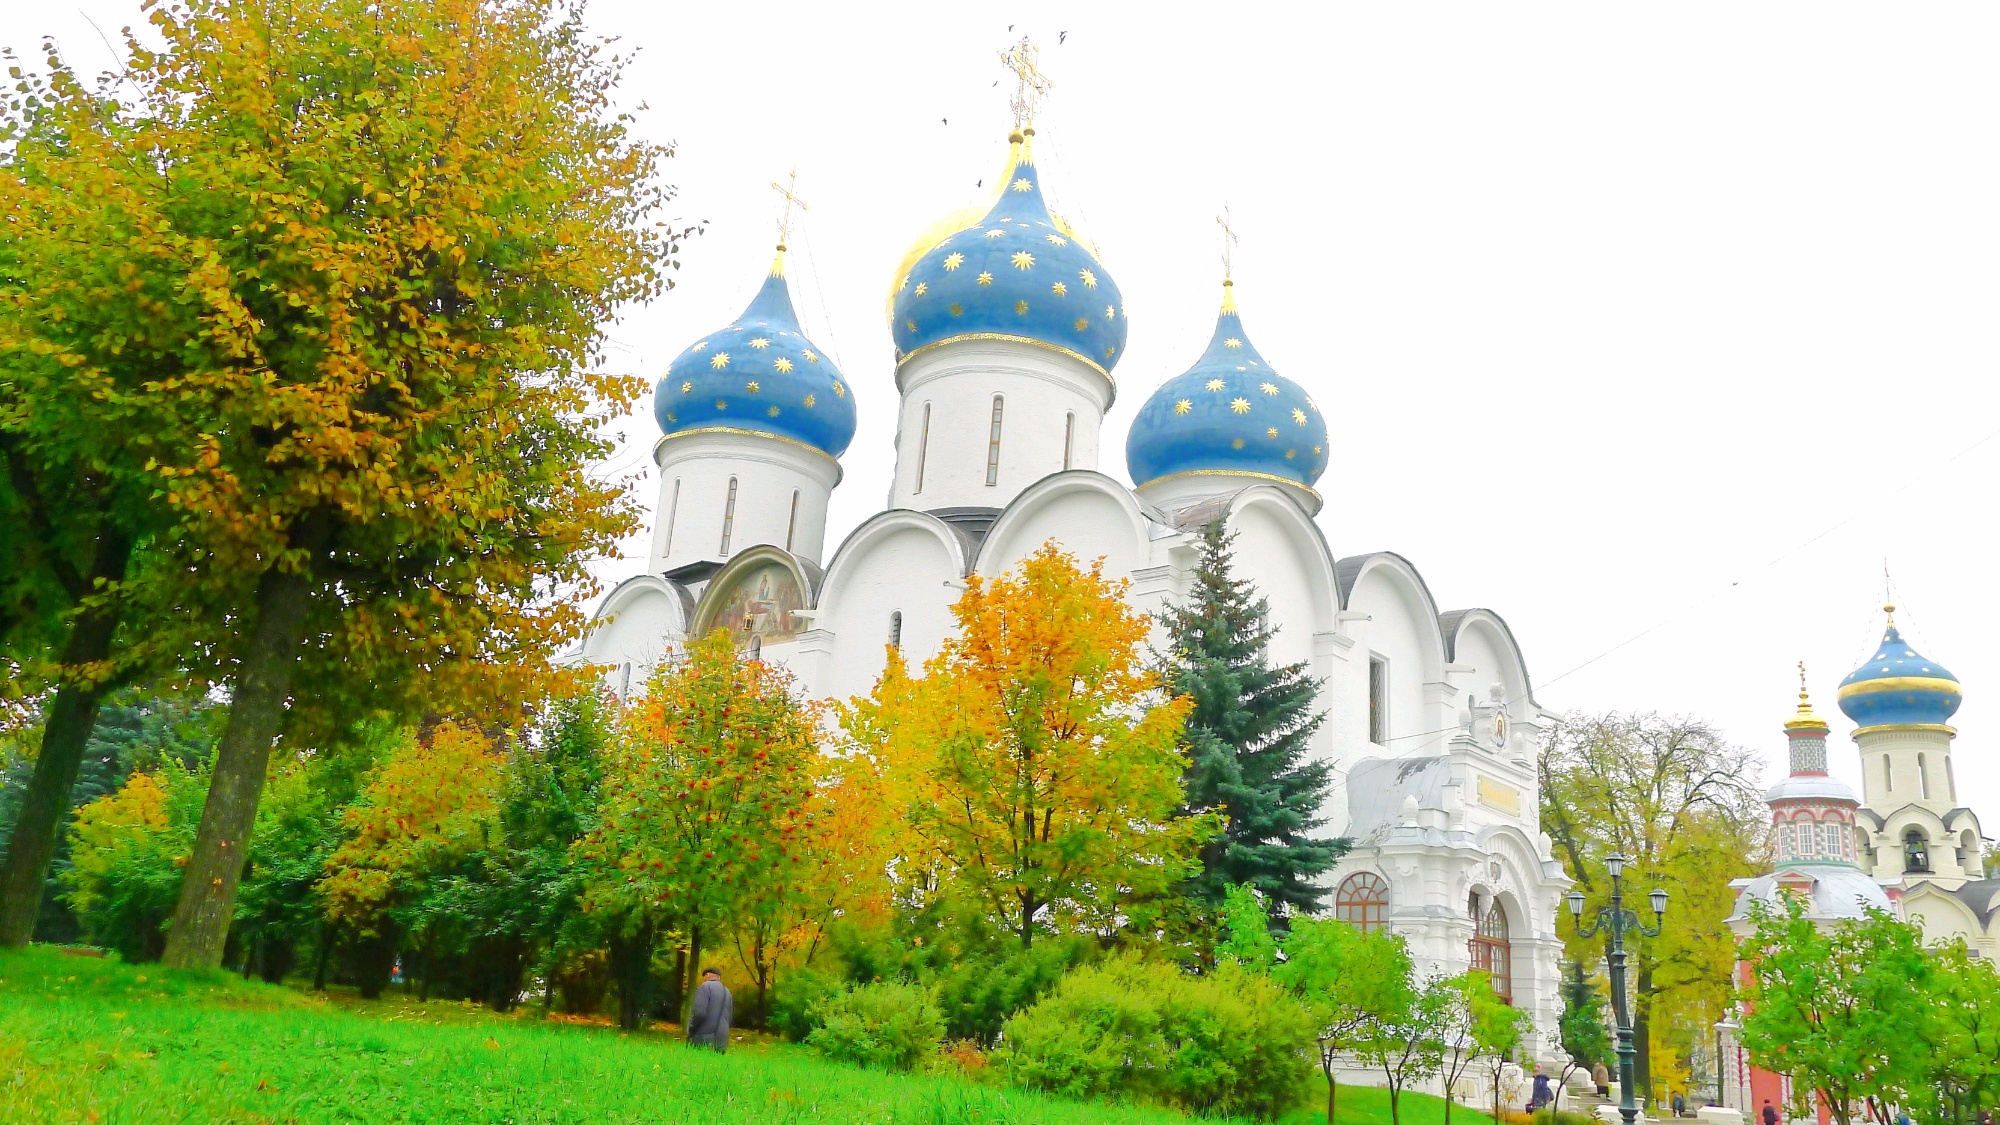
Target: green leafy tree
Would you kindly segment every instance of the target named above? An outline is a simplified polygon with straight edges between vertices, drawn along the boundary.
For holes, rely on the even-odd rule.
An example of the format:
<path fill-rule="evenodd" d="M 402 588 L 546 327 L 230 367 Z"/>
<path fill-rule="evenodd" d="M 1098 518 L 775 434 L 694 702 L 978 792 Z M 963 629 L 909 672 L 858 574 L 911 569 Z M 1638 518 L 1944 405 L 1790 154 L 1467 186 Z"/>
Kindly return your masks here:
<path fill-rule="evenodd" d="M 1450 996 L 1435 978 L 1419 986 L 1396 991 L 1394 998 L 1400 1003 L 1372 1014 L 1361 1029 L 1355 1043 L 1356 1053 L 1364 1062 L 1382 1071 L 1388 1092 L 1392 1125 L 1400 1125 L 1400 1098 L 1409 1087 L 1439 1073 L 1444 1053 L 1442 1030 L 1447 1019 Z"/>
<path fill-rule="evenodd" d="M 1652 1090 L 1655 1078 L 1683 1068 L 1672 1047 L 1684 1045 L 1689 1029 L 1710 1027 L 1725 1013 L 1737 951 L 1725 922 L 1737 897 L 1730 881 L 1760 872 L 1769 817 L 1757 785 L 1758 763 L 1755 753 L 1730 744 L 1700 720 L 1612 714 L 1566 717 L 1551 733 L 1538 758 L 1541 822 L 1567 872 L 1589 899 L 1587 915 L 1606 902 L 1610 885 L 1603 858 L 1613 853 L 1627 856 L 1625 883 L 1628 894 L 1663 887 L 1673 902 L 1657 939 L 1627 932 L 1628 971 L 1639 1090 Z M 1565 927 L 1567 956 L 1597 962 L 1607 953 L 1608 936 L 1585 940 Z"/>
<path fill-rule="evenodd" d="M 554 0 L 317 0 L 288 4 L 182 0 L 151 9 L 153 47 L 132 38 L 118 81 L 67 93 L 76 143 L 39 150 L 34 193 L 9 209 L 33 214 L 14 275 L 29 279 L 8 322 L 45 363 L 9 366 L 10 430 L 62 423 L 74 441 L 87 434 L 148 475 L 145 502 L 173 528 L 163 543 L 179 621 L 202 643 L 186 647 L 228 688 L 229 712 L 165 957 L 182 968 L 219 963 L 274 739 L 378 708 L 404 713 L 529 697 L 491 683 L 536 679 L 584 623 L 578 603 L 550 592 L 588 586 L 586 559 L 613 546 L 634 519 L 616 484 L 587 471 L 608 449 L 598 412 L 629 406 L 639 382 L 595 374 L 604 326 L 621 304 L 658 293 L 675 236 L 649 217 L 669 193 L 654 174 L 667 151 L 635 140 L 610 98 L 621 63 L 587 38 L 579 11 Z M 81 333 L 62 326 L 60 312 L 80 294 L 105 306 Z M 128 344 L 120 325 L 136 324 L 157 364 L 112 363 Z"/>
<path fill-rule="evenodd" d="M 1562 989 L 1564 1008 L 1554 1035 L 1555 1044 L 1565 1059 L 1565 1067 L 1558 1079 L 1558 1086 L 1566 1086 L 1571 1072 L 1578 1068 L 1589 1069 L 1611 1057 L 1612 1047 L 1610 1033 L 1605 1020 L 1605 1002 L 1603 996 L 1585 979 L 1581 962 L 1572 961 Z"/>
<path fill-rule="evenodd" d="M 813 826 L 817 712 L 794 695 L 791 675 L 771 664 L 739 658 L 728 633 L 718 631 L 690 645 L 683 661 L 663 664 L 624 720 L 622 735 L 606 752 L 598 823 L 575 847 L 585 875 L 583 908 L 602 917 L 620 990 L 620 1026 L 636 1029 L 649 999 L 651 961 L 661 939 L 675 929 L 688 935 L 687 973 L 698 973 L 703 941 L 722 936 L 750 901 L 774 885 L 805 879 L 806 838 Z"/>
<path fill-rule="evenodd" d="M 1522 1044 L 1534 1032 L 1534 1022 L 1530 1014 L 1507 1003 L 1495 993 L 1486 974 L 1477 973 L 1479 987 L 1468 999 L 1473 1036 L 1479 1056 L 1483 1060 L 1491 1094 L 1492 1120 L 1501 1121 L 1502 1078 L 1505 1066 L 1514 1059 Z"/>
<path fill-rule="evenodd" d="M 1317 881 L 1347 851 L 1347 841 L 1315 838 L 1332 780 L 1330 764 L 1310 755 L 1310 739 L 1325 717 L 1313 709 L 1318 687 L 1304 663 L 1272 665 L 1268 649 L 1275 630 L 1268 622 L 1267 602 L 1233 572 L 1233 537 L 1219 517 L 1203 527 L 1193 585 L 1186 603 L 1166 606 L 1159 617 L 1170 641 L 1158 664 L 1161 683 L 1172 694 L 1189 697 L 1193 704 L 1184 726 L 1183 743 L 1189 762 L 1183 779 L 1189 811 L 1220 813 L 1223 831 L 1201 847 L 1202 871 L 1189 882 L 1189 894 L 1212 908 L 1222 906 L 1227 888 L 1247 882 L 1263 895 L 1275 922 L 1288 911 L 1316 912 L 1326 892 Z"/>
<path fill-rule="evenodd" d="M 1808 1117 L 1822 1104 L 1841 1125 L 1851 1125 L 1854 1107 L 1864 1105 L 1886 1125 L 1891 1106 L 1912 1104 L 1925 1084 L 1927 1060 L 1926 1038 L 1933 1023 L 1940 974 L 1914 927 L 1872 909 L 1865 919 L 1825 926 L 1811 918 L 1805 898 L 1793 897 L 1775 912 L 1760 903 L 1752 906 L 1756 929 L 1742 949 L 1752 973 L 1743 993 L 1742 1042 L 1756 1066 L 1792 1077 L 1793 1116 Z"/>
<path fill-rule="evenodd" d="M 1969 1125 L 1980 1120 L 1982 1113 L 2000 1109 L 2000 973 L 1990 960 L 1970 958 L 1963 943 L 1948 941 L 1931 951 L 1936 983 L 1928 1010 L 1932 1018 L 1924 1036 L 1928 1060 L 1923 1078 L 1913 1089 L 1917 1117 L 1946 1125 Z"/>

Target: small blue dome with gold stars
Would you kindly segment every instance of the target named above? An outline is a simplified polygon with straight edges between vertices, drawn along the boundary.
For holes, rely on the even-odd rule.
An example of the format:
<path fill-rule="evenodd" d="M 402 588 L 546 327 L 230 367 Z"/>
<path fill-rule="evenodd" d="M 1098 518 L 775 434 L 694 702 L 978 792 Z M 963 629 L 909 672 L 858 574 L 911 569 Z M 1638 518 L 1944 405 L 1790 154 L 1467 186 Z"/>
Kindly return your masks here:
<path fill-rule="evenodd" d="M 1868 662 L 1848 675 L 1838 689 L 1838 703 L 1842 711 L 1861 727 L 1892 726 L 1942 726 L 1951 718 L 1962 702 L 1962 690 L 1955 676 L 1944 667 L 1916 652 L 1901 636 L 1893 621 L 1894 605 L 1887 605 L 1888 623 L 1878 650 Z"/>
<path fill-rule="evenodd" d="M 1128 433 L 1126 456 L 1129 473 L 1136 487 L 1187 474 L 1221 474 L 1274 479 L 1310 490 L 1328 464 L 1327 424 L 1303 388 L 1273 371 L 1256 350 L 1244 330 L 1231 293 L 1232 282 L 1225 280 L 1224 303 L 1209 347 L 1193 367 L 1162 385 L 1142 406 Z"/>
<path fill-rule="evenodd" d="M 697 341 L 675 359 L 655 389 L 655 415 L 664 435 L 719 431 L 749 432 L 800 444 L 838 459 L 854 436 L 858 414 L 850 388 L 833 363 L 802 333 L 785 279 L 782 245 L 768 277 L 746 310 L 732 324 Z"/>
<path fill-rule="evenodd" d="M 932 244 L 903 271 L 891 296 L 891 326 L 899 363 L 931 347 L 966 338 L 1008 339 L 1044 346 L 1077 357 L 1107 375 L 1121 357 L 1127 334 L 1121 292 L 1090 247 L 1046 207 L 1030 145 L 1016 132 L 1013 151 L 998 198 L 982 218 Z"/>

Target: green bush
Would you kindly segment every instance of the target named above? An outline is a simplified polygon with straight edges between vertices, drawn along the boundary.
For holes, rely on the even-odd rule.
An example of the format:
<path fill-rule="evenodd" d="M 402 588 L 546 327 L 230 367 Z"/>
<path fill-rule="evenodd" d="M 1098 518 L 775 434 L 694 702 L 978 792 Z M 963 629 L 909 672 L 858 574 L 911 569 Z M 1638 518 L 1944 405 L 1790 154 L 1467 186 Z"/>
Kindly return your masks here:
<path fill-rule="evenodd" d="M 950 1038 L 972 1040 L 985 1049 L 994 1045 L 1006 1020 L 1038 999 L 1092 953 L 1091 943 L 1083 938 L 1044 941 L 1027 950 L 1015 948 L 1001 956 L 970 956 L 940 974 L 938 985 L 939 999 Z"/>
<path fill-rule="evenodd" d="M 1312 1065 L 1313 1029 L 1307 1012 L 1268 979 L 1230 967 L 1196 978 L 1171 965 L 1123 959 L 1071 971 L 1047 997 L 1007 1022 L 995 1061 L 1015 1083 L 1076 1098 L 1116 1098 L 1167 1103 L 1198 1113 L 1276 1115 L 1300 1099 Z"/>
<path fill-rule="evenodd" d="M 842 991 L 842 983 L 837 977 L 811 969 L 801 968 L 778 976 L 771 1000 L 768 1029 L 793 1042 L 803 1042 L 819 1025 L 817 1012 L 824 1001 Z"/>
<path fill-rule="evenodd" d="M 898 981 L 867 984 L 831 993 L 811 1006 L 810 1017 L 815 1026 L 804 1042 L 828 1058 L 879 1070 L 910 1071 L 936 1050 L 944 1034 L 944 1020 L 932 992 L 916 985 Z"/>

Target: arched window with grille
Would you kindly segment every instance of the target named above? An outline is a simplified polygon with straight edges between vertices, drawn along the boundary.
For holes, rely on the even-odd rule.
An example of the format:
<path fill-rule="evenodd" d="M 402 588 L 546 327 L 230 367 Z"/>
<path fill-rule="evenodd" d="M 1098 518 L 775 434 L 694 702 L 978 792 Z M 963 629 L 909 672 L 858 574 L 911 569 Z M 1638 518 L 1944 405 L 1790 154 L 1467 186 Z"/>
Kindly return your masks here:
<path fill-rule="evenodd" d="M 1511 1005 L 1511 953 L 1508 922 L 1501 903 L 1496 899 L 1480 920 L 1471 944 L 1472 968 L 1489 973 L 1495 993 L 1505 1002 Z"/>
<path fill-rule="evenodd" d="M 1386 928 L 1389 903 L 1389 887 L 1385 880 L 1373 872 L 1361 872 L 1348 877 L 1337 887 L 1335 905 L 1337 918 L 1349 922 L 1365 933 Z"/>
<path fill-rule="evenodd" d="M 890 616 L 889 645 L 900 651 L 902 643 L 903 615 L 900 610 L 892 611 Z"/>
<path fill-rule="evenodd" d="M 761 661 L 761 655 L 762 639 L 761 635 L 752 635 L 748 651 L 749 659 L 753 661 Z"/>

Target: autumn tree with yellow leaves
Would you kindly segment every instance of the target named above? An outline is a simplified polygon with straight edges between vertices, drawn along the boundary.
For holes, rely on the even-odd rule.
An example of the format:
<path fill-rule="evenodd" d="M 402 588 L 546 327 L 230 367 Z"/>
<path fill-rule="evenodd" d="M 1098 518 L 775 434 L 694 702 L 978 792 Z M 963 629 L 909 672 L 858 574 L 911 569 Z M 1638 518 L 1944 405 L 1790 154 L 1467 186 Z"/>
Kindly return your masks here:
<path fill-rule="evenodd" d="M 1142 655 L 1149 620 L 1124 602 L 1125 583 L 1104 578 L 1101 559 L 1086 568 L 1051 542 L 1000 578 L 972 576 L 954 609 L 958 630 L 914 678 L 896 653 L 872 694 L 843 708 L 842 725 L 854 748 L 879 764 L 891 821 L 900 826 L 904 869 L 935 874 L 942 894 L 1028 947 L 1039 936 L 1082 931 L 1103 934 L 1117 929 L 1197 868 L 1196 847 L 1216 829 L 1210 818 L 1178 816 L 1186 759 L 1176 747 L 1188 701 L 1163 696 Z"/>
<path fill-rule="evenodd" d="M 577 598 L 552 595 L 590 588 L 583 564 L 634 525 L 618 486 L 585 471 L 609 450 L 597 422 L 630 406 L 639 381 L 596 374 L 603 327 L 619 304 L 659 293 L 678 234 L 651 219 L 671 192 L 656 180 L 666 149 L 637 140 L 611 101 L 621 63 L 584 34 L 579 10 L 561 0 L 176 0 L 150 9 L 156 49 L 131 36 L 117 83 L 59 82 L 13 111 L 28 133 L 63 141 L 17 147 L 0 203 L 9 216 L 3 345 L 36 361 L 10 367 L 0 429 L 34 432 L 50 448 L 88 438 L 138 448 L 153 503 L 172 520 L 158 535 L 191 663 L 226 689 L 231 708 L 165 953 L 171 966 L 218 964 L 272 746 L 280 734 L 372 709 L 407 714 L 519 700 L 583 623 Z"/>

